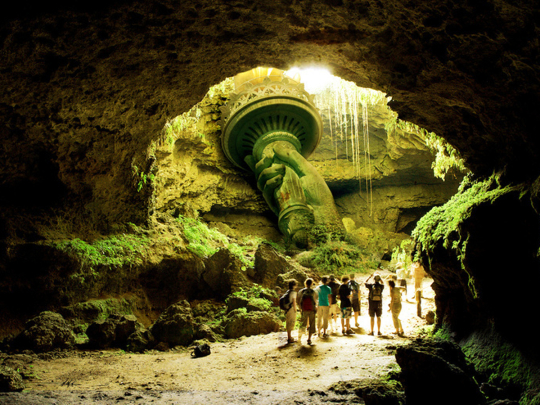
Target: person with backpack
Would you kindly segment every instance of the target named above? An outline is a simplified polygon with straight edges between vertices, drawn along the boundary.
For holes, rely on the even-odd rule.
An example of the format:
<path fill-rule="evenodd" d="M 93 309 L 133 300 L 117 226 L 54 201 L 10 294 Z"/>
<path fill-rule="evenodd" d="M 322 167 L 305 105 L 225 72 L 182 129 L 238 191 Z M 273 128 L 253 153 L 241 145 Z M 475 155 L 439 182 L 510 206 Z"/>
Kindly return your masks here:
<path fill-rule="evenodd" d="M 368 309 L 370 320 L 371 331 L 368 335 L 374 335 L 374 321 L 375 315 L 377 318 L 378 335 L 382 335 L 381 330 L 382 302 L 382 293 L 384 288 L 384 284 L 382 284 L 380 275 L 374 272 L 365 282 L 365 286 L 369 289 L 368 302 Z M 369 283 L 370 278 L 374 276 L 374 283 Z"/>
<path fill-rule="evenodd" d="M 279 301 L 279 305 L 281 309 L 285 311 L 287 338 L 287 343 L 294 343 L 295 341 L 292 335 L 292 331 L 294 328 L 296 321 L 297 307 L 296 302 L 297 294 L 296 290 L 297 284 L 297 280 L 290 280 L 288 283 L 288 290 L 284 295 L 280 297 Z"/>
<path fill-rule="evenodd" d="M 341 304 L 341 314 L 342 334 L 347 335 L 354 334 L 350 326 L 350 320 L 352 313 L 352 301 L 351 303 L 352 292 L 348 282 L 350 277 L 344 276 L 342 278 L 342 283 L 339 288 L 339 292 Z"/>
<path fill-rule="evenodd" d="M 298 335 L 298 340 L 301 344 L 301 337 L 307 330 L 308 336 L 307 345 L 312 345 L 311 337 L 316 331 L 316 318 L 318 295 L 316 291 L 312 287 L 313 283 L 313 279 L 309 278 L 305 282 L 305 288 L 299 291 L 297 301 L 301 311 L 301 318 L 300 327 Z"/>
<path fill-rule="evenodd" d="M 355 327 L 359 327 L 358 316 L 361 315 L 360 292 L 360 287 L 359 283 L 355 279 L 355 274 L 350 274 L 349 286 L 352 292 L 352 297 L 351 299 L 354 316 L 355 322 Z"/>
<path fill-rule="evenodd" d="M 329 297 L 331 294 L 331 288 L 327 285 L 330 279 L 325 275 L 321 280 L 322 284 L 317 287 L 316 291 L 319 297 L 318 301 L 317 314 L 317 330 L 319 337 L 327 338 L 328 336 L 327 332 L 329 320 L 329 311 L 330 307 L 329 302 Z"/>
<path fill-rule="evenodd" d="M 329 311 L 329 317 L 331 325 L 332 332 L 337 331 L 337 326 L 338 308 L 337 301 L 338 293 L 340 285 L 336 280 L 334 275 L 329 276 L 329 280 L 328 286 L 332 289 L 332 293 L 329 297 L 330 310 Z"/>

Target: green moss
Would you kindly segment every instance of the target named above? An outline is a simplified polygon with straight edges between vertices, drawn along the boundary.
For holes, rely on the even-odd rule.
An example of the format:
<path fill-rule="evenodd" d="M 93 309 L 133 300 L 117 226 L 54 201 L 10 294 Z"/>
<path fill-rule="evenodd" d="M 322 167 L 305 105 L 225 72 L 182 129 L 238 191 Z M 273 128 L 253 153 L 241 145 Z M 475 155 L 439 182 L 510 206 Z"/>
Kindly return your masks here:
<path fill-rule="evenodd" d="M 314 267 L 321 273 L 332 273 L 337 275 L 361 272 L 365 272 L 377 265 L 371 261 L 368 253 L 363 249 L 357 246 L 344 241 L 332 240 L 328 240 L 326 243 L 320 244 L 313 249 L 310 254 L 304 256 L 299 259 L 299 263 L 308 267 Z"/>
<path fill-rule="evenodd" d="M 513 186 L 501 187 L 498 183 L 498 178 L 495 174 L 485 180 L 481 181 L 471 181 L 466 177 L 459 188 L 458 193 L 451 198 L 447 203 L 442 206 L 434 208 L 421 218 L 412 234 L 415 239 L 421 243 L 424 249 L 433 250 L 440 240 L 443 240 L 443 244 L 445 248 L 452 248 L 456 249 L 460 247 L 460 241 L 464 239 L 460 233 L 460 224 L 471 216 L 473 209 L 480 204 L 491 203 L 500 197 L 510 192 L 517 190 L 520 186 Z"/>
<path fill-rule="evenodd" d="M 80 271 L 73 274 L 69 277 L 83 283 L 88 277 L 95 278 L 99 277 L 99 267 L 105 266 L 112 267 L 117 267 L 137 265 L 142 264 L 148 252 L 149 237 L 130 234 L 122 234 L 120 235 L 113 235 L 103 239 L 90 242 L 85 241 L 78 238 L 61 242 L 51 243 L 54 247 L 77 259 L 82 265 Z"/>
<path fill-rule="evenodd" d="M 220 232 L 216 229 L 209 228 L 206 224 L 198 220 L 182 216 L 178 216 L 177 220 L 183 227 L 184 235 L 188 242 L 188 249 L 193 253 L 200 257 L 205 258 L 209 257 L 216 253 L 221 248 L 226 248 L 243 263 L 243 270 L 254 265 L 254 249 L 259 244 L 244 240 L 244 244 L 230 242 L 228 237 Z"/>
<path fill-rule="evenodd" d="M 538 372 L 518 349 L 495 335 L 492 334 L 487 336 L 475 335 L 462 345 L 462 349 L 465 354 L 468 361 L 473 364 L 477 372 L 489 383 L 501 387 L 517 388 L 521 392 L 529 390 L 520 400 L 521 405 L 540 404 L 540 396 L 537 391 L 538 383 L 540 376 Z"/>
<path fill-rule="evenodd" d="M 474 208 L 482 204 L 489 204 L 506 194 L 522 189 L 521 185 L 502 187 L 499 182 L 499 174 L 494 174 L 487 179 L 480 181 L 471 181 L 469 177 L 465 177 L 457 193 L 446 203 L 442 206 L 436 207 L 431 210 L 419 220 L 416 228 L 412 233 L 413 238 L 420 243 L 421 250 L 425 252 L 429 258 L 431 253 L 442 243 L 443 248 L 453 251 L 461 263 L 462 269 L 466 271 L 464 264 L 469 235 L 462 232 L 461 225 L 472 215 Z M 471 277 L 468 284 L 473 297 L 477 296 L 474 281 Z"/>

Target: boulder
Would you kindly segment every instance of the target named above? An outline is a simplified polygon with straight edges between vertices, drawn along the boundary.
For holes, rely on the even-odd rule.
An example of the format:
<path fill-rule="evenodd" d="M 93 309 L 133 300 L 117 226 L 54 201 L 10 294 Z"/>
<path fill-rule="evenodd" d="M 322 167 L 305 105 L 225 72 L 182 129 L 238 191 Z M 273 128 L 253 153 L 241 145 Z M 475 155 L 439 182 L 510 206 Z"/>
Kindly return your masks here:
<path fill-rule="evenodd" d="M 273 288 L 276 284 L 276 281 L 279 275 L 286 273 L 292 270 L 293 266 L 289 264 L 287 260 L 281 255 L 270 245 L 266 243 L 261 243 L 258 248 L 255 254 L 255 263 L 253 277 L 256 282 L 264 286 Z"/>
<path fill-rule="evenodd" d="M 431 310 L 430 310 L 426 313 L 425 317 L 426 323 L 429 325 L 433 325 L 435 322 L 435 312 Z"/>
<path fill-rule="evenodd" d="M 225 321 L 224 329 L 226 337 L 231 338 L 237 338 L 243 336 L 249 336 L 261 334 L 265 334 L 279 331 L 282 322 L 275 316 L 266 312 L 247 312 L 241 309 L 236 309 L 230 313 Z"/>
<path fill-rule="evenodd" d="M 127 338 L 126 349 L 128 351 L 141 353 L 145 350 L 151 348 L 153 345 L 155 340 L 150 330 L 146 329 L 142 329 L 134 332 Z"/>
<path fill-rule="evenodd" d="M 194 337 L 197 340 L 205 340 L 209 342 L 215 342 L 219 339 L 218 338 L 217 334 L 212 330 L 210 326 L 204 324 L 200 324 L 196 326 Z"/>
<path fill-rule="evenodd" d="M 13 369 L 7 366 L 0 365 L 0 392 L 22 391 L 25 387 L 23 380 L 20 374 Z"/>
<path fill-rule="evenodd" d="M 262 298 L 256 298 L 254 299 L 250 299 L 246 306 L 246 308 L 248 312 L 261 311 L 268 311 L 268 307 L 271 303 L 270 301 Z"/>
<path fill-rule="evenodd" d="M 401 386 L 397 381 L 390 379 L 386 377 L 378 379 L 376 378 L 366 380 L 362 379 L 355 380 L 341 381 L 332 385 L 329 389 L 341 395 L 353 392 L 364 401 L 365 405 L 405 405 L 405 396 Z"/>
<path fill-rule="evenodd" d="M 108 298 L 106 299 L 94 299 L 78 303 L 68 306 L 62 307 L 59 311 L 64 317 L 66 319 L 71 320 L 75 319 L 83 323 L 90 323 L 100 319 L 106 318 L 111 314 L 119 313 L 124 314 L 132 314 L 133 306 L 124 298 Z"/>
<path fill-rule="evenodd" d="M 245 286 L 248 282 L 244 272 L 241 270 L 244 265 L 236 256 L 226 249 L 221 249 L 209 258 L 207 260 L 205 264 L 205 269 L 202 275 L 203 284 L 208 286 L 204 288 L 205 295 L 223 300 L 231 293 L 240 289 L 240 287 Z"/>
<path fill-rule="evenodd" d="M 41 312 L 37 317 L 30 319 L 25 325 L 25 329 L 16 337 L 16 345 L 21 348 L 32 350 L 36 352 L 45 352 L 57 348 L 68 348 L 73 346 L 75 338 L 70 327 L 65 320 L 60 314 L 49 311 Z"/>
<path fill-rule="evenodd" d="M 151 331 L 157 342 L 167 342 L 170 346 L 179 345 L 187 346 L 193 341 L 194 335 L 194 325 L 192 311 L 189 304 L 185 299 L 170 306 L 163 312 L 152 326 Z"/>
<path fill-rule="evenodd" d="M 227 306 L 227 313 L 229 313 L 236 309 L 243 308 L 245 308 L 248 304 L 249 300 L 247 298 L 235 296 L 231 296 L 226 299 Z"/>
<path fill-rule="evenodd" d="M 444 341 L 424 341 L 419 340 L 408 345 L 399 347 L 396 352 L 396 359 L 401 369 L 401 380 L 405 390 L 407 403 L 418 405 L 436 404 L 441 405 L 479 405 L 485 403 L 485 399 L 474 379 L 474 370 L 467 365 L 464 354 L 458 346 L 452 343 Z"/>
<path fill-rule="evenodd" d="M 87 330 L 86 333 L 89 339 L 89 345 L 93 347 L 103 349 L 103 348 L 112 347 L 127 348 L 128 338 L 134 333 L 144 329 L 144 326 L 139 322 L 135 316 L 131 315 L 111 314 L 108 319 L 95 322 L 90 325 Z"/>
<path fill-rule="evenodd" d="M 299 286 L 302 286 L 299 288 L 303 288 L 305 280 L 309 277 L 303 270 L 296 268 L 292 268 L 289 272 L 282 274 L 278 275 L 276 282 L 276 285 L 280 287 L 286 291 L 288 288 L 288 281 L 292 279 L 297 280 Z"/>
<path fill-rule="evenodd" d="M 210 300 L 205 301 L 195 302 L 191 302 L 192 308 L 192 313 L 194 318 L 199 317 L 204 319 L 213 320 L 219 312 L 223 310 L 224 304 L 221 302 L 217 302 Z"/>

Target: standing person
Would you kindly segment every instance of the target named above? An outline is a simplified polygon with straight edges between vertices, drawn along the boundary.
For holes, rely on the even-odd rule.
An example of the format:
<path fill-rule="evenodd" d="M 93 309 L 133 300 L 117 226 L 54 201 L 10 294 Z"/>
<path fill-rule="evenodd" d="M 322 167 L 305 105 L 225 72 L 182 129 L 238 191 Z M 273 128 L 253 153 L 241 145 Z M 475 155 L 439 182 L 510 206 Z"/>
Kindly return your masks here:
<path fill-rule="evenodd" d="M 361 310 L 360 291 L 360 287 L 359 283 L 355 281 L 355 275 L 350 273 L 350 278 L 349 285 L 352 292 L 352 297 L 351 299 L 355 322 L 355 327 L 359 327 L 358 316 L 361 315 Z"/>
<path fill-rule="evenodd" d="M 341 304 L 341 314 L 342 334 L 345 335 L 350 334 L 354 334 L 350 326 L 350 319 L 352 315 L 352 301 L 351 303 L 352 292 L 348 282 L 350 277 L 344 276 L 342 278 L 342 283 L 339 288 L 339 292 Z"/>
<path fill-rule="evenodd" d="M 376 315 L 377 319 L 378 335 L 382 335 L 381 330 L 382 302 L 382 294 L 384 286 L 381 282 L 381 278 L 379 274 L 375 273 L 370 276 L 365 282 L 365 287 L 369 289 L 368 302 L 368 309 L 370 320 L 371 331 L 368 335 L 374 335 L 374 319 Z M 370 278 L 374 276 L 374 283 L 369 283 Z"/>
<path fill-rule="evenodd" d="M 393 323 L 396 330 L 396 334 L 399 336 L 403 336 L 404 333 L 401 321 L 400 322 L 399 316 L 402 308 L 401 297 L 402 292 L 401 290 L 405 287 L 396 286 L 394 280 L 389 280 L 388 282 L 390 289 L 390 297 L 391 301 L 390 304 L 390 308 L 392 315 Z"/>
<path fill-rule="evenodd" d="M 338 293 L 340 285 L 336 280 L 334 275 L 329 275 L 329 281 L 328 285 L 331 289 L 332 293 L 330 297 L 330 311 L 329 315 L 330 321 L 332 328 L 332 332 L 337 331 L 337 327 L 336 323 L 337 323 L 338 310 L 337 301 Z"/>
<path fill-rule="evenodd" d="M 407 284 L 408 270 L 405 266 L 403 262 L 398 262 L 396 266 L 396 274 L 398 279 L 397 281 L 397 285 L 404 287 L 406 294 L 407 292 Z"/>
<path fill-rule="evenodd" d="M 316 291 L 318 294 L 317 321 L 317 332 L 320 337 L 327 338 L 328 336 L 327 332 L 329 320 L 329 313 L 330 309 L 329 298 L 332 292 L 330 287 L 328 286 L 329 278 L 325 275 L 321 280 L 321 285 L 317 287 Z"/>
<path fill-rule="evenodd" d="M 292 331 L 294 328 L 296 322 L 297 306 L 296 302 L 297 294 L 296 290 L 297 284 L 297 280 L 290 280 L 288 283 L 288 290 L 284 296 L 288 298 L 285 299 L 285 309 L 286 326 L 288 341 L 289 344 L 295 342 L 292 336 Z"/>
<path fill-rule="evenodd" d="M 316 310 L 317 312 L 316 304 L 318 300 L 317 292 L 311 288 L 313 284 L 313 280 L 309 277 L 305 282 L 305 288 L 299 291 L 297 299 L 302 314 L 300 327 L 298 335 L 298 341 L 301 342 L 302 335 L 306 332 L 306 328 L 308 327 L 308 337 L 307 344 L 311 345 L 312 341 L 311 340 L 312 335 L 316 330 Z"/>
<path fill-rule="evenodd" d="M 417 292 L 422 289 L 422 281 L 425 276 L 425 271 L 422 265 L 418 262 L 414 262 L 411 266 L 411 270 L 412 276 L 414 279 L 414 285 L 415 299 L 418 300 Z"/>

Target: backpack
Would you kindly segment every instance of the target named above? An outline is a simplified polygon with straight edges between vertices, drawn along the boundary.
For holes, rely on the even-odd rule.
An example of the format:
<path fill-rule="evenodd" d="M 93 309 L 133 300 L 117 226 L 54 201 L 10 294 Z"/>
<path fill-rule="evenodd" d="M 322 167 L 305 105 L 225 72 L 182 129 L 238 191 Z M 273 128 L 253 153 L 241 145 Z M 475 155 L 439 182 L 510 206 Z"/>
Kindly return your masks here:
<path fill-rule="evenodd" d="M 381 284 L 375 283 L 370 290 L 369 299 L 373 301 L 382 301 L 382 288 L 383 286 Z"/>
<path fill-rule="evenodd" d="M 211 354 L 211 352 L 209 344 L 205 343 L 195 347 L 191 354 L 192 357 L 203 357 Z"/>
<path fill-rule="evenodd" d="M 316 307 L 316 304 L 314 298 L 314 291 L 311 289 L 304 288 L 302 291 L 301 307 L 302 311 L 315 311 Z M 308 291 L 312 291 L 310 293 L 306 294 Z"/>
<path fill-rule="evenodd" d="M 285 294 L 280 297 L 279 302 L 279 308 L 287 312 L 292 307 L 292 303 L 290 301 L 290 294 L 291 290 L 288 290 Z"/>
<path fill-rule="evenodd" d="M 358 298 L 359 292 L 359 283 L 354 280 L 351 280 L 349 283 L 350 288 L 352 292 L 352 294 L 354 298 Z"/>

